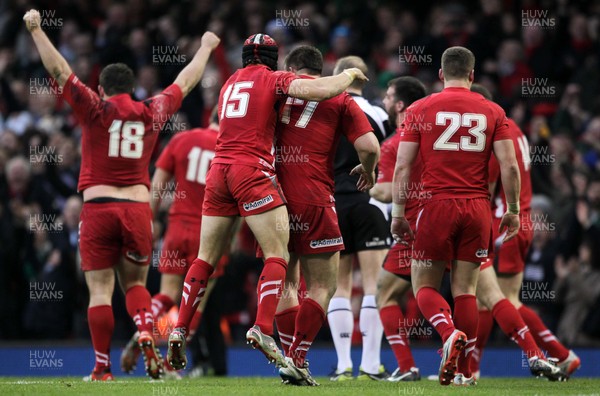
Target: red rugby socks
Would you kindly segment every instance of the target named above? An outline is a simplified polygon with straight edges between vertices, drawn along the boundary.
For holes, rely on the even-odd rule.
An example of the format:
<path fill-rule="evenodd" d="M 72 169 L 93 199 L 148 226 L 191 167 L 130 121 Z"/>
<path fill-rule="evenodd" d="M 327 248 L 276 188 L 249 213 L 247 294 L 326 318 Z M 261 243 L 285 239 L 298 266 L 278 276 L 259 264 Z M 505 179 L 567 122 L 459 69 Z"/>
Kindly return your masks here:
<path fill-rule="evenodd" d="M 296 305 L 297 306 L 292 307 L 280 312 L 275 315 L 275 320 L 280 341 L 282 347 L 284 352 L 285 356 L 289 356 L 288 354 L 289 348 L 293 341 L 293 337 L 295 333 L 295 327 L 296 319 L 300 306 Z"/>
<path fill-rule="evenodd" d="M 454 298 L 454 321 L 456 328 L 465 333 L 467 338 L 467 342 L 463 351 L 459 356 L 458 361 L 458 371 L 467 377 L 471 377 L 470 360 L 471 355 L 475 347 L 477 337 L 478 323 L 478 309 L 475 295 L 465 294 Z"/>
<path fill-rule="evenodd" d="M 302 367 L 304 363 L 306 355 L 320 329 L 325 321 L 326 317 L 325 312 L 321 306 L 315 301 L 309 298 L 305 298 L 300 306 L 296 319 L 295 330 L 293 341 L 288 353 L 294 359 L 294 364 L 298 367 Z"/>
<path fill-rule="evenodd" d="M 422 287 L 418 291 L 416 297 L 419 308 L 424 316 L 431 324 L 441 336 L 443 342 L 445 342 L 455 329 L 455 326 L 452 317 L 450 308 L 448 304 L 438 291 L 430 287 Z"/>
<path fill-rule="evenodd" d="M 255 325 L 259 326 L 263 333 L 269 335 L 273 335 L 273 323 L 276 310 L 281 294 L 282 286 L 285 278 L 287 267 L 287 263 L 283 258 L 271 257 L 265 260 L 264 266 L 259 278 L 257 287 L 258 303 L 257 315 Z"/>
<path fill-rule="evenodd" d="M 158 320 L 167 312 L 173 307 L 174 301 L 168 296 L 164 294 L 158 293 L 152 297 L 152 312 L 156 320 Z"/>
<path fill-rule="evenodd" d="M 175 328 L 181 328 L 187 334 L 190 324 L 200 302 L 205 293 L 208 284 L 208 280 L 215 269 L 208 263 L 198 258 L 193 261 L 185 278 L 177 323 Z"/>
<path fill-rule="evenodd" d="M 492 312 L 488 310 L 479 310 L 479 319 L 476 345 L 471 357 L 471 371 L 476 372 L 480 370 L 480 363 L 483 353 L 483 351 L 493 328 L 494 321 L 493 319 Z"/>
<path fill-rule="evenodd" d="M 396 305 L 392 305 L 381 308 L 379 313 L 386 337 L 395 356 L 401 372 L 405 372 L 409 371 L 411 367 L 415 367 L 414 361 L 409 344 L 404 317 L 400 306 Z"/>
<path fill-rule="evenodd" d="M 519 345 L 520 348 L 525 352 L 528 359 L 536 356 L 540 358 L 545 358 L 542 352 L 539 348 L 531 334 L 528 327 L 515 307 L 508 299 L 503 299 L 496 304 L 493 308 L 492 313 L 495 319 L 505 334 Z"/>
<path fill-rule="evenodd" d="M 137 327 L 139 332 L 146 331 L 152 333 L 153 327 L 154 317 L 152 313 L 151 302 L 151 296 L 147 289 L 144 286 L 138 285 L 129 288 L 126 292 L 125 295 L 127 311 L 134 321 Z"/>
<path fill-rule="evenodd" d="M 110 305 L 102 305 L 88 308 L 88 323 L 95 355 L 95 366 L 94 371 L 98 372 L 110 366 L 110 345 L 114 327 L 114 318 L 112 308 Z"/>
<path fill-rule="evenodd" d="M 524 322 L 529 327 L 538 346 L 548 351 L 550 356 L 558 359 L 561 361 L 567 358 L 569 354 L 569 350 L 563 346 L 549 329 L 544 324 L 538 315 L 533 310 L 522 304 L 518 310 Z"/>

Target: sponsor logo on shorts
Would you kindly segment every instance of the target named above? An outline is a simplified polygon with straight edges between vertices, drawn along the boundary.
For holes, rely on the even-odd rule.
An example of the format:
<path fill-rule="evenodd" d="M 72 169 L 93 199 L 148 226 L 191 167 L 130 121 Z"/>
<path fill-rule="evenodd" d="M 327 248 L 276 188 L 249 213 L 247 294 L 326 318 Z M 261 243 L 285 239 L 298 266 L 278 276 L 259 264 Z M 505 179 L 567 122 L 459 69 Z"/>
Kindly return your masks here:
<path fill-rule="evenodd" d="M 389 239 L 386 239 L 382 240 L 377 237 L 376 237 L 371 240 L 372 241 L 368 241 L 364 244 L 367 248 L 380 246 L 384 246 L 389 245 Z"/>
<path fill-rule="evenodd" d="M 126 257 L 133 261 L 138 262 L 146 262 L 149 258 L 149 256 L 142 256 L 140 253 L 131 251 L 127 251 L 126 253 Z"/>
<path fill-rule="evenodd" d="M 341 245 L 343 244 L 343 240 L 342 236 L 337 238 L 318 240 L 314 240 L 310 242 L 310 246 L 313 250 L 314 249 L 332 246 Z"/>
<path fill-rule="evenodd" d="M 269 195 L 256 201 L 254 201 L 249 203 L 245 203 L 244 202 L 243 207 L 245 211 L 251 211 L 264 206 L 274 201 L 274 200 L 271 194 L 269 194 Z"/>
<path fill-rule="evenodd" d="M 488 255 L 488 249 L 478 249 L 475 254 L 477 258 L 486 258 Z"/>

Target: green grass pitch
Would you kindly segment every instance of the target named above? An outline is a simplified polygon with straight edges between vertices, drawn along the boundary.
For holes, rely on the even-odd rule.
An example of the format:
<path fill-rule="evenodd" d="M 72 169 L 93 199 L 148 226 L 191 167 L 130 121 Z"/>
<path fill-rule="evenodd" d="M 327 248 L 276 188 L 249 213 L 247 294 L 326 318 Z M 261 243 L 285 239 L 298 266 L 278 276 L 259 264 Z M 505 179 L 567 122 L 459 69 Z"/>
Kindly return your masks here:
<path fill-rule="evenodd" d="M 323 395 L 356 396 L 383 395 L 423 395 L 427 396 L 444 395 L 508 395 L 512 396 L 529 395 L 600 395 L 600 379 L 582 378 L 575 377 L 565 383 L 549 382 L 541 379 L 529 378 L 483 378 L 476 387 L 442 387 L 435 381 L 424 380 L 411 383 L 395 383 L 356 381 L 337 383 L 330 382 L 327 378 L 318 378 L 321 387 L 297 387 L 282 385 L 277 378 L 256 378 L 252 377 L 236 378 L 211 378 L 185 379 L 178 381 L 152 381 L 141 378 L 119 378 L 113 383 L 83 383 L 80 378 L 68 377 L 1 377 L 0 382 L 0 395 L 84 395 L 171 396 L 192 395 L 196 396 L 213 395 L 225 396 L 232 395 Z"/>

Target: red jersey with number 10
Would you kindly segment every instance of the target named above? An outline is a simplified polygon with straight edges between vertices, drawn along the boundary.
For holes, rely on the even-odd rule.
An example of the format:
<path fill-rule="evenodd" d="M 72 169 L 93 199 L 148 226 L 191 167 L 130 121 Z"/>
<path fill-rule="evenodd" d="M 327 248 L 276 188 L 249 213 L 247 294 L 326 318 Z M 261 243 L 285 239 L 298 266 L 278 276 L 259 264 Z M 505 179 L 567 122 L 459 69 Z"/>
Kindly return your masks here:
<path fill-rule="evenodd" d="M 220 131 L 218 135 L 216 153 L 213 163 L 247 165 L 266 170 L 274 170 L 274 138 L 278 107 L 286 99 L 290 84 L 298 76 L 288 72 L 273 72 L 264 65 L 250 65 L 242 69 L 237 70 L 227 81 L 221 89 L 218 106 Z"/>
<path fill-rule="evenodd" d="M 174 218 L 182 218 L 186 220 L 200 222 L 202 214 L 202 203 L 204 198 L 206 183 L 206 178 L 210 164 L 215 155 L 215 149 L 218 131 L 211 129 L 203 129 L 199 128 L 177 134 L 170 141 L 162 152 L 156 164 L 157 167 L 173 175 L 174 179 L 174 199 L 169 211 L 169 217 Z"/>
<path fill-rule="evenodd" d="M 514 145 L 521 178 L 520 205 L 521 212 L 526 212 L 530 210 L 532 196 L 531 173 L 530 175 L 531 163 L 530 150 L 527 138 L 518 126 L 512 119 L 508 119 L 511 136 Z M 498 191 L 492 206 L 495 218 L 501 218 L 507 210 L 506 199 L 501 183 L 499 164 L 495 156 L 491 156 L 489 166 L 489 182 L 497 182 L 496 192 Z"/>
<path fill-rule="evenodd" d="M 344 93 L 322 102 L 308 101 L 289 97 L 280 111 L 279 122 L 277 126 L 277 139 L 275 153 L 277 176 L 288 201 L 320 206 L 331 206 L 334 201 L 333 163 L 340 137 L 344 135 L 352 143 L 361 136 L 372 131 L 372 127 L 364 113 L 349 94 Z M 300 76 L 306 79 L 313 78 L 308 76 Z"/>
<path fill-rule="evenodd" d="M 438 93 L 434 94 L 415 102 L 407 109 L 402 134 L 402 140 L 421 143 L 419 149 L 424 165 L 422 178 L 424 190 L 431 193 L 431 200 L 462 198 L 489 198 L 488 181 L 488 164 L 492 151 L 493 141 L 512 139 L 504 112 L 499 106 L 467 88 L 449 87 Z"/>
<path fill-rule="evenodd" d="M 75 75 L 71 73 L 63 89 L 64 98 L 73 109 L 75 116 L 82 126 L 82 161 L 78 187 L 79 192 L 96 185 L 127 186 L 141 184 L 150 187 L 149 168 L 151 156 L 159 133 L 165 123 L 180 107 L 183 96 L 180 88 L 176 84 L 171 85 L 158 95 L 141 102 L 134 101 L 129 94 L 118 94 L 104 101 L 93 91 L 81 82 Z"/>

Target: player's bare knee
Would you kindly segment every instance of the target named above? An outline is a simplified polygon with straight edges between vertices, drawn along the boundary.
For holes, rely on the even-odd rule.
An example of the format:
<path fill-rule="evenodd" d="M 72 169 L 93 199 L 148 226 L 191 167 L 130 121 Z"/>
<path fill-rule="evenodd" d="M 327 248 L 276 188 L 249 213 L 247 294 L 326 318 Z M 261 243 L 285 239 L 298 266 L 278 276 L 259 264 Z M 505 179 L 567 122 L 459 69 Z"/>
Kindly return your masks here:
<path fill-rule="evenodd" d="M 94 290 L 90 289 L 90 298 L 89 302 L 88 307 L 100 306 L 105 305 L 112 305 L 112 288 L 108 289 L 108 288 L 103 289 L 98 287 L 94 289 Z"/>

